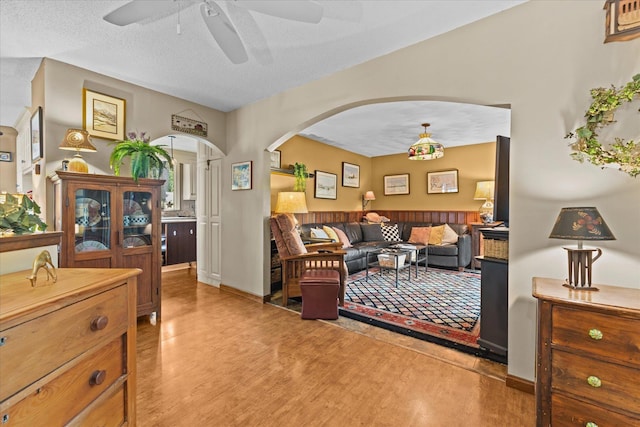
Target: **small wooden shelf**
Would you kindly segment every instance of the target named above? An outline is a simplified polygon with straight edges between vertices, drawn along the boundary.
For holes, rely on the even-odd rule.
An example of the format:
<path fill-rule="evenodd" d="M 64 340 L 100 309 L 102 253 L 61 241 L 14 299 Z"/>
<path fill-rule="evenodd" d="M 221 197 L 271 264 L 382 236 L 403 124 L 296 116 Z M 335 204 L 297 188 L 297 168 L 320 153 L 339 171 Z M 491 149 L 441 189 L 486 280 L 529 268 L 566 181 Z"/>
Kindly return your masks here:
<path fill-rule="evenodd" d="M 293 168 L 288 169 L 278 168 L 270 168 L 272 174 L 273 173 L 285 175 L 289 175 L 293 176 L 294 172 Z M 315 175 L 312 173 L 308 173 L 306 174 L 307 178 L 313 178 Z"/>

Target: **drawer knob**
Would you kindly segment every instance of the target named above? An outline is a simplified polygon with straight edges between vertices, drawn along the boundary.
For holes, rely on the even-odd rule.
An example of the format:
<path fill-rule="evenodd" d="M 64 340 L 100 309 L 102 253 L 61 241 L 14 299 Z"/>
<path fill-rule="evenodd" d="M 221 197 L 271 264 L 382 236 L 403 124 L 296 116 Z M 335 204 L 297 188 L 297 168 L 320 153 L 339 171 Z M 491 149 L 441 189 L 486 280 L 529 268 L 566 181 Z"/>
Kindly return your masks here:
<path fill-rule="evenodd" d="M 602 387 L 601 386 L 602 384 L 600 379 L 598 377 L 594 376 L 589 376 L 587 379 L 588 384 L 593 387 L 596 388 Z"/>
<path fill-rule="evenodd" d="M 93 372 L 89 381 L 90 386 L 98 385 L 102 384 L 106 378 L 106 371 L 104 370 L 97 370 Z"/>
<path fill-rule="evenodd" d="M 585 425 L 585 427 L 598 427 L 598 425 L 594 422 L 587 422 Z"/>
<path fill-rule="evenodd" d="M 107 327 L 108 321 L 108 317 L 106 316 L 98 316 L 98 317 L 92 320 L 91 323 L 91 330 L 94 331 L 102 330 Z"/>
<path fill-rule="evenodd" d="M 589 330 L 589 337 L 595 340 L 601 340 L 603 337 L 603 335 L 601 331 L 597 329 L 594 328 Z"/>

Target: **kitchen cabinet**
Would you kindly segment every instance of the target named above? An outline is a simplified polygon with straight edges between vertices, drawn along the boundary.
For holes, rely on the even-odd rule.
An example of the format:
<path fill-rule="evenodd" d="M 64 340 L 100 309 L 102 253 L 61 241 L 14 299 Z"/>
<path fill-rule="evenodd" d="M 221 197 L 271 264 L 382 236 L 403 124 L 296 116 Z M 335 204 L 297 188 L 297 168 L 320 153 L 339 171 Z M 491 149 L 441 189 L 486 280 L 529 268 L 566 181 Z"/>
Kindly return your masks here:
<path fill-rule="evenodd" d="M 197 176 L 195 164 L 185 163 L 182 166 L 182 186 L 183 194 L 182 196 L 183 200 L 195 200 L 197 195 L 196 193 L 197 185 Z"/>
<path fill-rule="evenodd" d="M 142 272 L 137 281 L 137 316 L 156 314 L 159 319 L 161 310 L 161 228 L 160 189 L 164 180 L 140 179 L 135 183 L 132 178 L 58 171 L 50 177 L 54 185 L 54 216 L 55 230 L 64 232 L 60 256 L 60 266 L 64 268 L 140 268 Z"/>
<path fill-rule="evenodd" d="M 163 224 L 165 239 L 165 261 L 166 265 L 171 265 L 183 263 L 190 263 L 196 261 L 196 220 L 189 221 L 169 222 Z"/>

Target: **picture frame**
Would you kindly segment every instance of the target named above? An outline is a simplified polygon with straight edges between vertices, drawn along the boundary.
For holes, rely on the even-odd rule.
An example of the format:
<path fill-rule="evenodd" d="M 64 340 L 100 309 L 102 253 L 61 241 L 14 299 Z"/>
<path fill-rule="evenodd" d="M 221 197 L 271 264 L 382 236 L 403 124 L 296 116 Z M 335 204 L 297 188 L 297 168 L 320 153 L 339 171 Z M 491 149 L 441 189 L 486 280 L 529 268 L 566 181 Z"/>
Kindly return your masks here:
<path fill-rule="evenodd" d="M 384 195 L 405 195 L 410 194 L 409 179 L 409 173 L 405 174 L 391 175 L 386 175 L 383 177 L 384 181 Z"/>
<path fill-rule="evenodd" d="M 427 173 L 427 194 L 438 194 L 457 193 L 459 192 L 458 181 L 458 169 L 452 169 L 450 170 L 436 171 Z"/>
<path fill-rule="evenodd" d="M 315 170 L 315 182 L 314 197 L 320 199 L 337 199 L 337 176 L 336 174 Z"/>
<path fill-rule="evenodd" d="M 11 152 L 0 151 L 0 161 L 5 162 L 11 162 L 13 161 L 13 157 Z"/>
<path fill-rule="evenodd" d="M 31 163 L 35 163 L 39 161 L 42 157 L 43 146 L 42 131 L 42 107 L 38 107 L 31 117 Z"/>
<path fill-rule="evenodd" d="M 279 150 L 275 150 L 270 153 L 270 167 L 273 168 L 277 168 L 277 169 L 281 168 L 281 151 Z"/>
<path fill-rule="evenodd" d="M 342 162 L 342 186 L 345 187 L 360 188 L 360 169 L 359 165 L 357 165 L 345 162 Z"/>
<path fill-rule="evenodd" d="M 125 134 L 126 100 L 100 93 L 84 88 L 83 91 L 83 127 L 91 136 L 111 140 L 124 140 Z"/>
<path fill-rule="evenodd" d="M 252 161 L 245 161 L 245 162 L 232 163 L 232 190 L 252 190 Z"/>

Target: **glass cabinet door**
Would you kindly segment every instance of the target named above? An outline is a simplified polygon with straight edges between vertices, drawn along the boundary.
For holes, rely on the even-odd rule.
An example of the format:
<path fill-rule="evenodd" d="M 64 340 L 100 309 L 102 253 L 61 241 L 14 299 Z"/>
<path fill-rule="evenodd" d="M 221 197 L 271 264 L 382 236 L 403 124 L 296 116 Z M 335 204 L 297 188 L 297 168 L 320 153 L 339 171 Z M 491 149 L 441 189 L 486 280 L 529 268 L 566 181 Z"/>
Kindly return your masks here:
<path fill-rule="evenodd" d="M 123 247 L 128 248 L 143 246 L 150 246 L 152 243 L 152 212 L 153 206 L 151 193 L 142 191 L 125 191 L 123 194 L 123 228 L 124 232 Z"/>
<path fill-rule="evenodd" d="M 83 189 L 78 189 L 75 193 L 75 252 L 78 253 L 91 251 L 108 250 L 111 248 L 111 213 L 110 192 L 105 190 Z"/>

